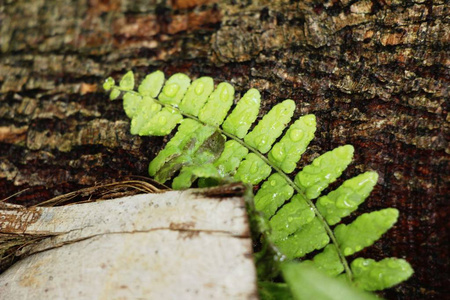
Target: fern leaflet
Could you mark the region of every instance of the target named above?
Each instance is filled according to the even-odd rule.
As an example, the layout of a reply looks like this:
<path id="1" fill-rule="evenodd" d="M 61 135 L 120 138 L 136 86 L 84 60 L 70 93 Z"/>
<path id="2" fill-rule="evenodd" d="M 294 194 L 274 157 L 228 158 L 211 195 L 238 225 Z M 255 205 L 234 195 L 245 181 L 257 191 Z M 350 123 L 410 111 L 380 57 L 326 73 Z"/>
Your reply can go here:
<path id="1" fill-rule="evenodd" d="M 199 178 L 199 185 L 207 185 L 209 180 L 222 181 L 230 178 L 254 185 L 261 185 L 254 198 L 255 207 L 264 214 L 272 229 L 270 239 L 290 261 L 317 250 L 323 250 L 311 260 L 302 260 L 301 265 L 313 265 L 333 276 L 344 274 L 349 281 L 369 291 L 386 288 L 405 280 L 412 274 L 412 269 L 405 260 L 391 258 L 378 262 L 360 258 L 356 259 L 349 265 L 346 257 L 371 245 L 397 221 L 398 213 L 397 209 L 390 208 L 362 215 L 349 225 L 341 224 L 331 228 L 353 212 L 368 197 L 379 176 L 374 172 L 367 172 L 346 181 L 336 190 L 321 196 L 321 192 L 339 177 L 351 162 L 354 150 L 351 145 L 342 146 L 323 154 L 306 166 L 292 179 L 288 174 L 294 171 L 301 156 L 314 136 L 316 121 L 314 114 L 302 116 L 286 129 L 294 113 L 295 102 L 288 99 L 276 105 L 248 132 L 256 120 L 260 109 L 261 95 L 255 88 L 246 92 L 231 112 L 235 90 L 229 83 L 221 82 L 214 90 L 214 81 L 209 77 L 201 77 L 192 82 L 188 76 L 177 72 L 164 82 L 164 75 L 160 70 L 147 75 L 139 86 L 138 91 L 134 91 L 134 76 L 131 71 L 125 74 L 117 86 L 111 77 L 106 80 L 104 88 L 111 91 L 110 98 L 115 99 L 123 92 L 123 105 L 127 116 L 131 118 L 131 134 L 163 136 L 167 135 L 180 124 L 175 135 L 149 165 L 149 174 L 162 183 L 173 178 L 172 186 L 176 189 L 188 188 Z"/>

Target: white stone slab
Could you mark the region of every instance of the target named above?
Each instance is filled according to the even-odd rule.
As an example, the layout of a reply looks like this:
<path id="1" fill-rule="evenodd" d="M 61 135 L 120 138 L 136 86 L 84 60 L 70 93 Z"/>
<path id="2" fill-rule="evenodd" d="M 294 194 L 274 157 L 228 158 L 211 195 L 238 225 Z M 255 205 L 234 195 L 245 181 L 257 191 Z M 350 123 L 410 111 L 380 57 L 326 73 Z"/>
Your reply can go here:
<path id="1" fill-rule="evenodd" d="M 30 247 L 25 247 L 17 254 L 27 256 L 0 275 L 0 299 L 257 299 L 256 276 L 244 200 L 240 197 L 218 198 L 208 198 L 192 190 L 183 192 L 169 192 L 161 194 L 149 194 L 98 202 L 50 208 L 16 209 L 0 210 L 0 232 L 56 235 Z"/>

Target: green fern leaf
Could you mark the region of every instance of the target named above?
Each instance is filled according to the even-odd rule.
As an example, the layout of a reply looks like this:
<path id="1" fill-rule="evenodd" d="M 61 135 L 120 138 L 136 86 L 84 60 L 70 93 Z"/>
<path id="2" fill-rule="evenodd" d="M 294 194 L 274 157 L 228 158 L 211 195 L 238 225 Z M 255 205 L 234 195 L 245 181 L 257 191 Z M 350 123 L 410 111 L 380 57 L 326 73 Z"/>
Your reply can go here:
<path id="1" fill-rule="evenodd" d="M 310 207 L 302 196 L 297 194 L 291 200 L 291 201 L 282 207 L 277 214 L 272 217 L 269 223 L 270 223 L 272 230 L 272 238 L 274 242 L 284 239 L 295 232 L 300 228 L 306 224 L 307 224 L 314 220 L 315 214 L 312 208 Z"/>
<path id="2" fill-rule="evenodd" d="M 219 84 L 214 92 L 210 96 L 207 103 L 201 108 L 198 116 L 200 121 L 213 126 L 218 126 L 222 123 L 233 103 L 234 95 L 234 87 L 227 83 L 224 82 Z"/>
<path id="3" fill-rule="evenodd" d="M 210 135 L 211 127 L 201 126 L 201 134 L 197 134 L 198 138 L 195 142 L 202 145 L 192 153 L 190 150 L 183 151 L 186 155 L 179 156 L 178 161 L 182 157 L 183 162 L 186 166 L 182 168 L 179 175 L 174 178 L 172 185 L 173 189 L 184 189 L 189 188 L 196 179 L 200 177 L 203 178 L 221 178 L 217 168 L 213 164 L 213 163 L 223 151 L 225 142 L 223 137 L 216 131 Z M 194 144 L 192 148 L 193 150 L 198 146 Z M 168 169 L 174 169 L 169 164 Z M 204 141 L 202 140 L 209 135 L 209 137 Z"/>
<path id="4" fill-rule="evenodd" d="M 152 98 L 156 98 L 160 92 L 164 83 L 165 77 L 163 72 L 159 71 L 156 71 L 146 76 L 139 86 L 138 89 L 139 94 L 143 96 L 147 96 Z"/>
<path id="5" fill-rule="evenodd" d="M 318 250 L 324 247 L 329 243 L 330 239 L 323 225 L 316 216 L 312 221 L 303 226 L 293 234 L 286 238 L 275 243 L 280 250 L 286 257 L 290 259 L 302 257 L 311 252 L 315 250 Z"/>
<path id="6" fill-rule="evenodd" d="M 337 226 L 334 231 L 341 248 L 346 256 L 351 255 L 373 244 L 377 240 L 389 229 L 392 227 L 397 220 L 398 216 L 398 210 L 391 208 L 381 210 L 370 213 L 366 213 L 358 217 L 355 221 L 348 225 L 342 224 Z"/>
<path id="7" fill-rule="evenodd" d="M 168 107 L 164 107 L 159 111 L 155 115 L 151 116 L 146 125 L 140 129 L 138 134 L 142 136 L 152 135 L 155 136 L 162 136 L 167 135 L 172 132 L 172 131 L 178 124 L 183 118 L 181 114 L 176 110 L 172 108 Z"/>
<path id="8" fill-rule="evenodd" d="M 134 81 L 134 75 L 132 71 L 129 71 L 123 76 L 119 84 L 120 88 L 124 89 L 125 90 L 129 90 L 129 91 L 133 90 L 135 82 Z"/>
<path id="9" fill-rule="evenodd" d="M 187 114 L 190 114 L 197 117 L 200 110 L 206 102 L 209 96 L 214 89 L 214 83 L 212 77 L 201 77 L 192 82 L 187 91 L 179 106 L 181 110 Z"/>
<path id="10" fill-rule="evenodd" d="M 244 95 L 238 103 L 235 108 L 227 118 L 223 124 L 224 131 L 241 139 L 246 135 L 249 129 L 252 124 L 256 119 L 259 111 L 260 105 L 261 96 L 258 90 L 254 89 L 250 89 Z"/>
<path id="11" fill-rule="evenodd" d="M 341 218 L 348 216 L 357 209 L 358 205 L 362 203 L 368 196 L 376 183 L 378 178 L 378 174 L 374 172 L 366 172 L 344 182 L 339 188 L 325 196 L 319 198 L 316 204 L 317 208 L 331 226 L 341 221 Z"/>
<path id="12" fill-rule="evenodd" d="M 248 149 L 237 142 L 233 140 L 228 140 L 225 144 L 224 150 L 221 155 L 218 159 L 214 164 L 222 176 L 226 177 L 226 174 L 234 175 L 242 160 L 246 157 L 248 153 Z"/>
<path id="13" fill-rule="evenodd" d="M 116 89 L 113 89 L 110 94 L 110 100 L 114 100 L 117 99 L 120 95 L 121 94 L 120 90 Z"/>
<path id="14" fill-rule="evenodd" d="M 190 138 L 183 146 L 185 147 L 176 149 L 177 153 L 172 155 L 169 160 L 165 160 L 164 164 L 160 165 L 158 169 L 154 170 L 152 164 L 152 173 L 154 172 L 155 179 L 160 182 L 164 182 L 169 179 L 179 170 L 184 166 L 200 165 L 204 163 L 212 163 L 223 150 L 224 138 L 219 134 L 215 133 L 214 128 L 207 126 L 199 125 L 194 132 L 190 132 Z"/>
<path id="15" fill-rule="evenodd" d="M 272 170 L 270 166 L 265 163 L 260 157 L 253 153 L 249 153 L 241 163 L 238 168 L 235 175 L 235 179 L 239 180 L 245 183 L 257 184 L 269 176 Z"/>
<path id="16" fill-rule="evenodd" d="M 280 141 L 274 145 L 268 156 L 269 160 L 276 166 L 286 173 L 291 173 L 297 167 L 297 163 L 311 141 L 314 137 L 314 133 L 316 129 L 316 120 L 314 115 L 305 115 L 298 119 L 295 123 L 291 125 L 286 133 Z"/>
<path id="17" fill-rule="evenodd" d="M 142 97 L 136 94 L 127 92 L 123 97 L 123 107 L 126 114 L 129 118 L 134 118 L 136 115 L 138 111 L 143 111 L 143 109 L 149 110 L 149 108 L 151 112 L 151 104 L 155 102 L 150 102 L 153 99 L 146 97 L 143 98 L 151 100 L 144 103 L 141 102 L 144 102 Z"/>
<path id="18" fill-rule="evenodd" d="M 126 93 L 124 97 L 124 101 L 123 103 L 124 109 L 127 115 L 132 117 L 131 124 L 130 132 L 133 134 L 137 134 L 144 135 L 149 131 L 154 130 L 150 126 L 154 125 L 148 122 L 153 119 L 158 120 L 154 117 L 161 111 L 162 106 L 154 101 L 155 100 L 147 96 L 141 97 L 130 93 Z"/>
<path id="19" fill-rule="evenodd" d="M 328 244 L 322 252 L 314 256 L 313 260 L 307 260 L 301 263 L 307 265 L 311 265 L 322 271 L 327 274 L 334 277 L 340 274 L 345 270 L 340 260 L 338 252 L 334 244 Z"/>
<path id="20" fill-rule="evenodd" d="M 162 103 L 172 105 L 178 105 L 182 99 L 186 92 L 190 84 L 190 78 L 184 74 L 180 73 L 176 73 L 169 78 L 166 82 L 158 98 Z"/>
<path id="21" fill-rule="evenodd" d="M 345 145 L 328 152 L 315 159 L 311 164 L 303 168 L 295 177 L 295 182 L 305 193 L 309 199 L 314 199 L 318 197 L 321 191 L 325 189 L 329 184 L 333 182 L 341 175 L 343 171 L 350 163 L 353 156 L 354 148 L 350 145 Z"/>
<path id="22" fill-rule="evenodd" d="M 138 88 L 138 92 L 133 91 L 134 79 L 132 72 L 127 72 L 117 87 L 111 77 L 104 82 L 104 89 L 111 90 L 110 98 L 115 99 L 124 91 L 124 110 L 131 119 L 131 130 L 132 134 L 166 136 L 180 124 L 174 136 L 152 161 L 149 166 L 149 174 L 162 183 L 173 178 L 172 187 L 176 189 L 189 188 L 198 177 L 200 186 L 233 178 L 248 184 L 261 185 L 254 199 L 255 207 L 263 213 L 272 230 L 267 238 L 289 259 L 300 258 L 313 251 L 326 248 L 312 259 L 301 263 L 306 266 L 314 266 L 332 276 L 337 276 L 343 272 L 347 278 L 366 289 L 374 289 L 365 282 L 369 273 L 362 271 L 360 260 L 355 260 L 350 269 L 346 257 L 372 244 L 395 223 L 398 213 L 394 208 L 362 215 L 349 225 L 342 224 L 331 228 L 349 215 L 368 197 L 378 178 L 376 172 L 367 172 L 344 182 L 339 188 L 320 198 L 321 192 L 339 177 L 351 162 L 354 150 L 351 145 L 342 146 L 323 154 L 297 173 L 293 181 L 287 174 L 294 171 L 302 155 L 313 138 L 316 128 L 315 115 L 302 116 L 286 129 L 294 113 L 295 103 L 291 100 L 286 100 L 275 106 L 249 131 L 259 114 L 261 95 L 256 89 L 251 89 L 244 94 L 232 111 L 228 113 L 233 104 L 235 91 L 232 85 L 225 82 L 219 84 L 214 90 L 214 81 L 208 77 L 201 77 L 192 82 L 188 76 L 180 73 L 174 74 L 164 84 L 164 73 L 157 71 L 146 76 Z M 398 267 L 392 267 L 392 273 L 381 263 L 373 264 L 374 272 L 386 269 L 385 279 L 395 273 Z M 376 283 L 376 287 L 386 287 L 407 277 L 393 276 L 388 283 Z M 315 204 L 311 201 L 319 197 Z"/>
<path id="23" fill-rule="evenodd" d="M 391 258 L 387 258 L 377 262 L 371 259 L 357 258 L 352 262 L 351 266 L 354 276 L 354 282 L 356 286 L 368 291 L 374 291 L 389 288 L 399 283 L 408 279 L 413 273 L 411 266 L 404 259 Z"/>
<path id="24" fill-rule="evenodd" d="M 259 152 L 264 153 L 268 152 L 275 141 L 281 134 L 286 126 L 290 121 L 295 109 L 295 103 L 291 100 L 286 100 L 279 104 L 278 104 L 271 109 L 255 127 L 250 133 L 245 136 L 244 141 L 252 147 L 256 148 Z"/>
<path id="25" fill-rule="evenodd" d="M 103 88 L 107 91 L 111 90 L 115 85 L 115 80 L 111 77 L 110 77 L 106 79 L 103 85 Z"/>
<path id="26" fill-rule="evenodd" d="M 202 124 L 194 120 L 188 119 L 184 119 L 181 123 L 175 136 L 170 140 L 162 151 L 158 154 L 156 158 L 151 161 L 149 167 L 149 172 L 150 176 L 155 176 L 157 172 L 161 169 L 163 165 L 171 159 L 177 157 L 181 155 L 183 150 L 192 139 L 191 134 L 194 133 L 194 136 L 200 129 L 201 131 Z"/>
<path id="27" fill-rule="evenodd" d="M 202 165 L 196 165 L 194 164 L 186 166 L 182 168 L 179 175 L 174 178 L 172 185 L 173 188 L 178 190 L 185 189 L 189 188 L 192 184 L 197 178 L 220 178 L 220 174 L 218 173 L 217 169 L 213 164 L 209 163 L 205 163 Z"/>
<path id="28" fill-rule="evenodd" d="M 288 200 L 293 196 L 294 190 L 286 181 L 280 174 L 276 173 L 270 176 L 267 181 L 264 182 L 261 187 L 258 191 L 254 198 L 255 206 L 257 210 L 263 213 L 267 219 L 273 216 L 279 207 L 280 207 Z"/>

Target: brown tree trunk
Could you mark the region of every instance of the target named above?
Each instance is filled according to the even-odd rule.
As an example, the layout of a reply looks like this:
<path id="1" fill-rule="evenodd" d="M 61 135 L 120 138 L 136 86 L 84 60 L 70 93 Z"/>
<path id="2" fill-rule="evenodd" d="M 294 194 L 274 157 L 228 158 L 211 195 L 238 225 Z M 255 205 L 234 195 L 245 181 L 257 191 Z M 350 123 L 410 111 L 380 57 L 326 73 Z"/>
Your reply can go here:
<path id="1" fill-rule="evenodd" d="M 30 187 L 11 201 L 29 205 L 78 188 L 118 180 L 129 175 L 147 175 L 148 163 L 160 149 L 166 139 L 131 136 L 128 121 L 119 102 L 110 102 L 101 87 L 104 78 L 133 70 L 139 78 L 158 68 L 169 74 L 182 71 L 192 77 L 206 75 L 233 83 L 240 94 L 252 86 L 263 92 L 263 111 L 282 99 L 291 98 L 297 102 L 296 117 L 312 112 L 317 116 L 319 127 L 314 141 L 301 164 L 306 164 L 315 155 L 342 144 L 353 144 L 356 149 L 354 163 L 344 174 L 349 177 L 368 169 L 376 170 L 380 176 L 379 185 L 362 209 L 366 211 L 391 206 L 401 211 L 400 221 L 382 240 L 363 254 L 368 257 L 379 258 L 385 256 L 405 257 L 413 266 L 416 273 L 409 281 L 386 292 L 385 297 L 392 299 L 442 299 L 448 289 L 448 236 L 446 215 L 448 211 L 449 153 L 448 87 L 450 62 L 447 51 L 450 39 L 449 12 L 445 1 L 420 0 L 412 1 L 386 0 L 273 1 L 155 0 L 151 1 L 113 0 L 0 0 L 0 199 Z"/>

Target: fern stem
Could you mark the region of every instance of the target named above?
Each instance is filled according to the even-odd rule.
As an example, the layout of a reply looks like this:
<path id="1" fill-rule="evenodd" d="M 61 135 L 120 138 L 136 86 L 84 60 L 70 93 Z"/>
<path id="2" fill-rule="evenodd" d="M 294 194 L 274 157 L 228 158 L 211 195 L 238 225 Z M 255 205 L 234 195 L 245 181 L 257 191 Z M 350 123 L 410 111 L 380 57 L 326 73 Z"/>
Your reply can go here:
<path id="1" fill-rule="evenodd" d="M 273 164 L 268 160 L 266 156 L 261 153 L 253 147 L 245 143 L 237 137 L 231 134 L 225 132 L 219 128 L 217 129 L 223 134 L 239 143 L 260 157 L 263 161 L 274 169 L 277 173 L 281 175 L 292 188 L 305 199 L 307 203 L 313 210 L 315 214 L 319 219 L 327 232 L 327 233 L 335 246 L 339 255 L 342 264 L 343 264 L 346 275 L 349 281 L 352 281 L 353 276 L 351 270 L 345 257 L 341 250 L 338 242 L 333 232 L 328 224 L 317 208 L 311 200 L 307 198 L 303 191 L 294 183 L 290 177 L 279 168 Z"/>
<path id="2" fill-rule="evenodd" d="M 305 193 L 295 183 L 290 177 L 279 168 L 272 163 L 268 158 L 255 148 L 247 144 L 241 139 L 231 134 L 226 132 L 219 127 L 214 126 L 216 129 L 218 131 L 229 138 L 234 140 L 255 154 L 260 158 L 268 165 L 285 179 L 288 184 L 300 195 L 305 199 L 307 203 L 313 210 L 315 214 L 321 222 L 331 240 L 335 246 L 337 250 L 340 260 L 344 268 L 347 278 L 351 282 L 353 279 L 353 275 L 345 256 L 341 250 L 338 242 L 332 230 L 326 221 L 312 201 L 306 197 Z M 202 121 L 195 116 L 183 112 L 177 107 L 167 104 L 163 103 L 157 99 L 152 99 L 157 103 L 163 106 L 167 106 L 175 110 L 182 115 L 186 117 L 208 126 L 213 126 Z M 124 92 L 132 93 L 142 98 L 142 95 L 137 92 L 130 90 L 124 89 L 118 86 L 114 86 L 113 89 L 117 89 Z"/>

